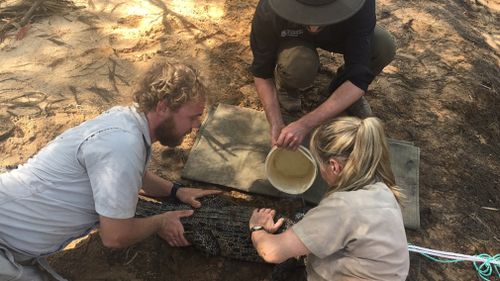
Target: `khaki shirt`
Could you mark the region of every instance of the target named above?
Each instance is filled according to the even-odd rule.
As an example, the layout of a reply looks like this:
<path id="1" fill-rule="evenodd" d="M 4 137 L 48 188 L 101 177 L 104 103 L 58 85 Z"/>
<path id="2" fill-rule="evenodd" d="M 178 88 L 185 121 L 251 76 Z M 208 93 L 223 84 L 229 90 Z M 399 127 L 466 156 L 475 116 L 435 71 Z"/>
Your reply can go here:
<path id="1" fill-rule="evenodd" d="M 311 252 L 307 258 L 306 267 L 308 274 L 308 280 L 382 280 L 386 281 L 397 280 L 405 280 L 409 269 L 409 255 L 401 211 L 396 199 L 388 187 L 383 182 L 377 182 L 357 191 L 337 192 L 331 194 L 322 200 L 316 208 L 310 210 L 300 222 L 293 226 L 293 231 Z"/>

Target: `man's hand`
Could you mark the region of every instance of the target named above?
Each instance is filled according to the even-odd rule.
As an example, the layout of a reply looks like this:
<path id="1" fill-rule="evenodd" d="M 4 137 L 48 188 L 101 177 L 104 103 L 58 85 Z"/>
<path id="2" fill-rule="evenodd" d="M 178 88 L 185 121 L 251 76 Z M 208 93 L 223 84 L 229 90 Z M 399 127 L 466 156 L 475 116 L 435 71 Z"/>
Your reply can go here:
<path id="1" fill-rule="evenodd" d="M 277 145 L 277 142 L 283 128 L 285 127 L 284 124 L 280 123 L 279 125 L 271 126 L 271 146 L 273 146 Z"/>
<path id="2" fill-rule="evenodd" d="M 251 228 L 258 225 L 263 226 L 265 230 L 269 233 L 274 233 L 280 228 L 284 221 L 284 220 L 285 219 L 281 218 L 275 223 L 274 222 L 275 210 L 269 209 L 255 209 L 253 212 L 251 217 L 249 221 L 249 227 Z"/>
<path id="3" fill-rule="evenodd" d="M 191 216 L 194 211 L 192 210 L 182 210 L 180 211 L 174 211 L 168 212 L 161 214 L 162 218 L 162 224 L 160 229 L 157 234 L 162 238 L 167 241 L 170 246 L 179 247 L 191 245 L 185 238 L 184 235 L 184 228 L 179 218 Z"/>
<path id="4" fill-rule="evenodd" d="M 295 150 L 301 145 L 304 139 L 311 129 L 301 123 L 301 119 L 291 123 L 282 129 L 276 142 L 276 146 L 288 149 Z"/>
<path id="5" fill-rule="evenodd" d="M 177 199 L 178 199 L 182 202 L 190 205 L 195 208 L 200 208 L 201 204 L 197 199 L 204 196 L 223 193 L 219 190 L 206 190 L 195 188 L 189 188 L 185 187 L 183 188 L 179 188 L 176 195 Z"/>

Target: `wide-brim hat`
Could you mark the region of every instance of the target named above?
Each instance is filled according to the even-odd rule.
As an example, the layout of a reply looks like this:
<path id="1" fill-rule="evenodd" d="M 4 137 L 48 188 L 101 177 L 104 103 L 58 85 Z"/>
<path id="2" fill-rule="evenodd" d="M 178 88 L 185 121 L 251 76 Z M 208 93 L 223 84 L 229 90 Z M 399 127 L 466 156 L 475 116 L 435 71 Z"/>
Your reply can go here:
<path id="1" fill-rule="evenodd" d="M 308 190 L 313 184 L 317 175 L 317 166 L 316 162 L 308 149 L 300 145 L 299 148 L 294 151 L 282 148 L 274 147 L 268 154 L 265 161 L 265 169 L 266 175 L 269 181 L 276 189 L 289 194 L 301 194 Z"/>
<path id="2" fill-rule="evenodd" d="M 316 26 L 321 26 L 328 25 L 340 22 L 349 18 L 359 11 L 365 2 L 365 0 L 268 0 L 271 7 L 279 16 L 291 22 L 305 25 Z"/>

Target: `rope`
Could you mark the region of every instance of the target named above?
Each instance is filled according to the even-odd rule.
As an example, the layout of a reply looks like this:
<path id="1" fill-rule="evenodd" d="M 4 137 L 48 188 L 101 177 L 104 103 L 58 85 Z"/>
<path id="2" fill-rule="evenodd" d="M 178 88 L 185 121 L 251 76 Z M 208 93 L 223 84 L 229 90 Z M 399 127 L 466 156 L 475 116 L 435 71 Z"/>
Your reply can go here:
<path id="1" fill-rule="evenodd" d="M 435 250 L 413 245 L 409 244 L 407 249 L 411 252 L 416 252 L 431 260 L 435 262 L 447 264 L 451 263 L 455 263 L 465 261 L 469 261 L 473 262 L 474 267 L 478 274 L 481 279 L 485 281 L 490 281 L 489 277 L 493 275 L 496 272 L 497 277 L 500 278 L 500 254 L 495 255 L 491 256 L 487 254 L 481 254 L 473 256 L 442 251 Z"/>

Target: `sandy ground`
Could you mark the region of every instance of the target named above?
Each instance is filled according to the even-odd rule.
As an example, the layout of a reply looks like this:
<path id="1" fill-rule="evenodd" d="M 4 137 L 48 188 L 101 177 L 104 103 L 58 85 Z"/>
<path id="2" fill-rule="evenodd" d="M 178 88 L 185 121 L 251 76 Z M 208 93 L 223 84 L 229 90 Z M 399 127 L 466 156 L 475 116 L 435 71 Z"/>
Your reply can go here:
<path id="1" fill-rule="evenodd" d="M 409 242 L 420 246 L 468 254 L 498 254 L 500 249 L 500 147 L 498 143 L 500 136 L 500 2 L 491 0 L 447 0 L 427 1 L 379 0 L 377 12 L 379 23 L 393 34 L 399 44 L 396 58 L 372 84 L 367 96 L 376 115 L 385 121 L 389 137 L 415 142 L 421 149 L 420 184 L 421 230 L 407 232 Z M 252 59 L 248 39 L 251 19 L 257 0 L 132 0 L 124 2 L 117 0 L 74 1 L 81 9 L 35 21 L 20 40 L 16 39 L 16 30 L 9 32 L 0 47 L 0 166 L 13 166 L 23 163 L 57 135 L 115 105 L 131 103 L 130 91 L 140 73 L 151 59 L 160 56 L 191 64 L 201 72 L 211 92 L 211 101 L 261 109 L 248 68 Z M 173 249 L 154 236 L 129 249 L 109 250 L 101 245 L 98 235 L 94 234 L 51 258 L 50 262 L 64 276 L 76 281 L 93 280 L 270 280 L 272 265 L 242 262 L 216 257 L 205 257 L 192 248 Z M 409 280 L 477 280 L 476 275 L 470 263 L 442 265 L 413 254 Z M 155 145 L 151 168 L 166 178 L 177 180 L 193 141 L 193 135 L 177 149 L 165 149 Z M 340 56 L 321 52 L 322 70 L 310 95 L 305 98 L 306 109 L 316 106 L 323 99 L 317 94 L 341 62 Z M 240 193 L 225 189 L 226 196 L 239 197 Z M 300 268 L 294 280 L 304 280 Z M 263 197 L 256 197 L 260 201 L 275 202 Z M 10 3 L 0 0 L 0 9 Z"/>

